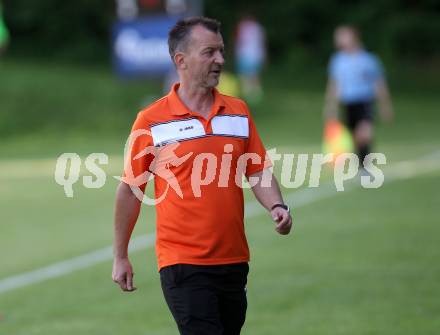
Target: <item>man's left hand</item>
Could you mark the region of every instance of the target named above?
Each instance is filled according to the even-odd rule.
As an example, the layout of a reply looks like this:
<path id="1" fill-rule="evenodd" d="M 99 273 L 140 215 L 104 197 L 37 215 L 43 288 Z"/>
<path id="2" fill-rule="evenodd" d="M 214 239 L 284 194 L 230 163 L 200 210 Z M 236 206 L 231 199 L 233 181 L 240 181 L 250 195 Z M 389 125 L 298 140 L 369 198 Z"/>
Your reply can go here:
<path id="1" fill-rule="evenodd" d="M 276 207 L 271 211 L 271 215 L 273 219 L 276 224 L 275 230 L 282 235 L 288 235 L 292 227 L 292 218 L 290 214 L 287 210 L 280 207 Z"/>

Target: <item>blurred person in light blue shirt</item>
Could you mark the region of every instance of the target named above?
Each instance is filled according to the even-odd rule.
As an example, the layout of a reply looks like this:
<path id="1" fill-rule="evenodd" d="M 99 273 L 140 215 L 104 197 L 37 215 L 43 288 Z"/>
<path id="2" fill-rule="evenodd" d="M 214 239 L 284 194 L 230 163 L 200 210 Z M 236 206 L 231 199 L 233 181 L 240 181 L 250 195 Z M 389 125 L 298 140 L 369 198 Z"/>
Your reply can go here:
<path id="1" fill-rule="evenodd" d="M 376 100 L 379 104 L 379 110 L 382 117 L 385 121 L 391 121 L 393 117 L 392 105 L 381 62 L 377 57 L 363 48 L 359 34 L 353 26 L 340 26 L 335 31 L 334 38 L 335 46 L 338 50 L 331 58 L 328 71 L 329 78 L 327 88 L 324 115 L 327 120 L 338 118 L 338 107 L 341 106 L 345 113 L 343 120 L 352 134 L 354 143 L 361 163 L 362 164 L 366 155 L 370 154 L 373 135 L 374 107 Z"/>
<path id="2" fill-rule="evenodd" d="M 364 50 L 361 49 L 355 53 L 349 53 L 341 50 L 332 56 L 329 66 L 329 75 L 332 80 L 337 82 L 339 93 L 339 99 L 343 104 L 347 104 L 361 102 L 370 102 L 375 100 L 376 93 L 375 88 L 376 82 L 383 79 L 383 71 L 380 63 L 376 56 Z"/>

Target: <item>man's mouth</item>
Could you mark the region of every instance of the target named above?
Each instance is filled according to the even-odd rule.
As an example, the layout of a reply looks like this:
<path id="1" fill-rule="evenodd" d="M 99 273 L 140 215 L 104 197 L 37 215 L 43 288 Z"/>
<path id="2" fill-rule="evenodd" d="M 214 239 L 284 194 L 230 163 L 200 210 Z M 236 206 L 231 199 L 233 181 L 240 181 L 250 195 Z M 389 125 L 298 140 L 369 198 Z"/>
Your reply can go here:
<path id="1" fill-rule="evenodd" d="M 214 69 L 216 70 L 212 70 L 209 72 L 217 75 L 220 75 L 221 73 L 221 69 Z"/>

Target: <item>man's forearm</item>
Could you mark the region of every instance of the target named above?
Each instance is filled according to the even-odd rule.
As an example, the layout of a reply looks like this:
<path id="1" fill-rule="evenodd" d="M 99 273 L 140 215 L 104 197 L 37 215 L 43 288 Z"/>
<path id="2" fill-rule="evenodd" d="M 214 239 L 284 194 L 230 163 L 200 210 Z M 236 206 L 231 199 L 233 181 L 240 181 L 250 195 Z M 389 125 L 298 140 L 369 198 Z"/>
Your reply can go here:
<path id="1" fill-rule="evenodd" d="M 323 115 L 325 120 L 332 119 L 336 119 L 338 116 L 338 103 L 337 90 L 336 83 L 332 80 L 330 79 L 327 85 L 326 93 L 325 98 L 325 102 Z"/>
<path id="2" fill-rule="evenodd" d="M 379 110 L 383 119 L 386 120 L 391 120 L 393 116 L 393 111 L 391 99 L 389 91 L 388 86 L 385 80 L 380 80 L 376 83 L 376 87 L 375 87 L 379 105 Z"/>
<path id="3" fill-rule="evenodd" d="M 256 185 L 252 187 L 252 190 L 255 195 L 257 199 L 266 209 L 270 211 L 273 205 L 279 203 L 283 203 L 283 199 L 278 183 L 276 179 L 268 169 L 263 171 L 261 171 L 249 177 L 258 177 L 259 181 Z M 270 186 L 262 185 L 262 180 L 264 175 L 271 173 L 271 181 Z"/>
<path id="4" fill-rule="evenodd" d="M 115 258 L 125 258 L 128 256 L 127 251 L 130 238 L 138 217 L 141 203 L 132 192 L 128 184 L 122 183 L 117 187 L 116 200 L 114 218 L 114 254 Z"/>

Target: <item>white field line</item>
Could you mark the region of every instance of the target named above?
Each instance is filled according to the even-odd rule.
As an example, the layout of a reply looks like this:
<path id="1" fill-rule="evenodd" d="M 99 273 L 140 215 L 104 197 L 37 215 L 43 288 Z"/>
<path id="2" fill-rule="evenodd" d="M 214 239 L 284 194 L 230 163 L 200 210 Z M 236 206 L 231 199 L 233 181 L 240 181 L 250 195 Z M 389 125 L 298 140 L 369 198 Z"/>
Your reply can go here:
<path id="1" fill-rule="evenodd" d="M 63 261 L 35 270 L 5 278 L 0 280 L 0 293 L 6 292 L 50 279 L 55 278 L 113 259 L 112 245 L 86 254 Z M 439 151 L 433 154 L 418 160 L 400 162 L 384 169 L 385 181 L 387 183 L 393 181 L 411 178 L 415 176 L 440 170 Z M 338 193 L 332 182 L 326 182 L 318 188 L 306 188 L 286 194 L 285 197 L 286 202 L 292 204 L 294 209 L 307 205 L 320 200 L 334 196 Z M 129 251 L 133 252 L 154 246 L 155 238 L 154 233 L 133 238 L 130 242 Z M 245 219 L 251 219 L 267 212 L 256 200 L 245 203 Z M 360 187 L 360 182 L 358 177 L 345 184 L 345 192 Z"/>

